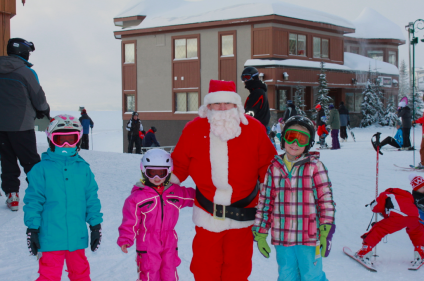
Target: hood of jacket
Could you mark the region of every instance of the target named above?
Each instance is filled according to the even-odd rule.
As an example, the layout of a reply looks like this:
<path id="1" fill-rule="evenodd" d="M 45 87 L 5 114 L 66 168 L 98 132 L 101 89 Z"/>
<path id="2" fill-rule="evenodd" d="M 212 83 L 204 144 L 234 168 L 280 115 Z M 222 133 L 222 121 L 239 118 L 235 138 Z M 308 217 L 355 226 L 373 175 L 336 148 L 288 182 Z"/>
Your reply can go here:
<path id="1" fill-rule="evenodd" d="M 55 162 L 63 165 L 67 165 L 71 164 L 75 162 L 84 162 L 88 165 L 89 165 L 80 155 L 79 157 L 78 151 L 76 155 L 71 157 L 65 156 L 60 155 L 53 152 L 52 152 L 49 147 L 46 153 L 45 151 L 42 155 L 42 160 L 46 160 Z"/>
<path id="2" fill-rule="evenodd" d="M 256 89 L 256 88 L 260 88 L 264 90 L 265 91 L 267 91 L 267 85 L 261 81 L 259 80 L 251 80 L 246 82 L 245 83 L 245 88 L 249 90 Z"/>
<path id="3" fill-rule="evenodd" d="M 151 129 L 149 129 L 146 133 L 146 134 L 150 132 L 151 133 L 155 134 L 155 132 Z"/>
<path id="4" fill-rule="evenodd" d="M 27 66 L 32 68 L 32 64 L 31 64 L 27 61 L 17 56 L 1 56 L 0 59 L 0 73 L 3 74 L 7 74 L 12 72 L 19 68 Z"/>
<path id="5" fill-rule="evenodd" d="M 292 103 L 287 105 L 289 106 L 287 107 L 293 108 L 291 109 L 295 109 L 295 105 Z"/>
<path id="6" fill-rule="evenodd" d="M 404 198 L 410 199 L 413 204 L 414 202 L 414 200 L 412 194 L 408 191 L 402 189 L 396 188 L 389 188 L 384 191 L 387 192 L 397 195 L 396 196 L 406 197 Z"/>
<path id="7" fill-rule="evenodd" d="M 339 114 L 348 114 L 348 110 L 347 109 L 344 105 L 340 105 L 339 108 Z"/>

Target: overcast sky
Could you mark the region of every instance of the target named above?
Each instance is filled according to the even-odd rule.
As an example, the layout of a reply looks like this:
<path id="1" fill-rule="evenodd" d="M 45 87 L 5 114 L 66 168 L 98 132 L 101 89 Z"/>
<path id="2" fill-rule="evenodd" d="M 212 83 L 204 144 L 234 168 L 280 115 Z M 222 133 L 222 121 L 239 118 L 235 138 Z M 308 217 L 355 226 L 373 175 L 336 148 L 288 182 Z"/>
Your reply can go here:
<path id="1" fill-rule="evenodd" d="M 52 110 L 75 110 L 80 106 L 84 106 L 89 110 L 121 110 L 121 90 L 120 41 L 113 38 L 113 31 L 117 29 L 113 23 L 113 18 L 135 0 L 75 0 L 69 1 L 47 0 L 27 0 L 24 7 L 17 0 L 17 14 L 11 21 L 11 29 L 12 37 L 21 37 L 34 42 L 36 50 L 29 59 L 34 65 L 33 69 L 38 73 L 40 80 Z M 354 20 L 365 7 L 373 8 L 402 28 L 409 22 L 424 17 L 424 0 L 418 0 L 295 0 L 286 0 L 285 2 L 320 10 L 343 17 L 349 20 Z M 420 42 L 416 49 L 416 66 L 424 66 L 424 43 Z M 408 49 L 406 44 L 399 47 L 400 53 L 400 60 L 408 61 Z M 424 29 L 416 34 L 420 39 L 424 38 Z M 165 0 L 144 0 L 159 4 Z M 218 1 L 216 0 L 189 0 L 193 1 Z M 183 0 L 167 0 L 171 1 L 185 1 Z M 246 3 L 253 0 L 245 0 Z M 405 38 L 408 36 L 405 30 Z"/>

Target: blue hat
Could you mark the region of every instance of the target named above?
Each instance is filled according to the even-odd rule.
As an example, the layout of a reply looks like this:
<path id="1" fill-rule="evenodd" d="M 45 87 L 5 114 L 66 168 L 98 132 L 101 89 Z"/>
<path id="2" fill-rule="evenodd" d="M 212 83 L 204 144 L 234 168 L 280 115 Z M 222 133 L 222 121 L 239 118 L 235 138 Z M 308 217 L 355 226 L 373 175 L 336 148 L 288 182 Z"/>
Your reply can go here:
<path id="1" fill-rule="evenodd" d="M 333 103 L 332 105 L 331 103 L 329 106 L 329 109 L 333 109 L 334 107 Z"/>
<path id="2" fill-rule="evenodd" d="M 287 100 L 287 104 L 292 104 L 293 103 L 292 100 Z"/>

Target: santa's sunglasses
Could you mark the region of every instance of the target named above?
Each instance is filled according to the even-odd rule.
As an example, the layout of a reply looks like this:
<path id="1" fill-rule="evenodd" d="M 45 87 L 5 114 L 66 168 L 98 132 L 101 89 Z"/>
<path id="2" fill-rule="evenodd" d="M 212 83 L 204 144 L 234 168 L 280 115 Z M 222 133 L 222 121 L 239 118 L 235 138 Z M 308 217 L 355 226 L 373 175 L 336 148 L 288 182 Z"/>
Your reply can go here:
<path id="1" fill-rule="evenodd" d="M 56 132 L 52 133 L 51 138 L 52 143 L 56 146 L 59 147 L 64 147 L 66 144 L 72 147 L 76 145 L 79 141 L 81 137 L 80 133 L 76 131 L 72 131 L 74 132 Z"/>
<path id="2" fill-rule="evenodd" d="M 310 135 L 307 133 L 306 132 L 294 129 L 288 129 L 285 133 L 283 139 L 289 144 L 291 144 L 295 142 L 296 141 L 298 146 L 300 147 L 304 147 L 308 145 L 309 143 Z"/>
<path id="3" fill-rule="evenodd" d="M 145 170 L 145 175 L 151 180 L 152 180 L 156 177 L 162 179 L 166 178 L 169 174 L 169 168 L 167 167 L 146 167 Z"/>
<path id="4" fill-rule="evenodd" d="M 245 81 L 249 81 L 253 79 L 253 77 L 258 76 L 259 73 L 255 73 L 253 74 L 242 74 L 241 77 L 242 81 L 247 82 Z"/>

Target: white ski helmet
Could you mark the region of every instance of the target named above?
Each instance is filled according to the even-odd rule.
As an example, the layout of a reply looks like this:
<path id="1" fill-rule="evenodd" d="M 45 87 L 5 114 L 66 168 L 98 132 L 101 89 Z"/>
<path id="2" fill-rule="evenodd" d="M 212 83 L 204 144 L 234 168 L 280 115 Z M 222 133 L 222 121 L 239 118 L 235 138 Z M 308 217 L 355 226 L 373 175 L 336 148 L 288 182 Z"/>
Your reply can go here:
<path id="1" fill-rule="evenodd" d="M 162 149 L 155 148 L 155 149 L 148 150 L 143 156 L 141 160 L 140 167 L 140 168 L 144 175 L 146 171 L 146 167 L 168 167 L 168 173 L 170 174 L 173 170 L 173 161 L 171 157 L 171 154 Z"/>
<path id="2" fill-rule="evenodd" d="M 46 131 L 47 137 L 51 140 L 51 136 L 55 131 L 60 130 L 67 131 L 65 130 L 74 131 L 78 131 L 82 137 L 82 126 L 78 119 L 77 119 L 73 116 L 66 114 L 61 114 L 54 117 L 50 120 L 50 123 Z"/>

